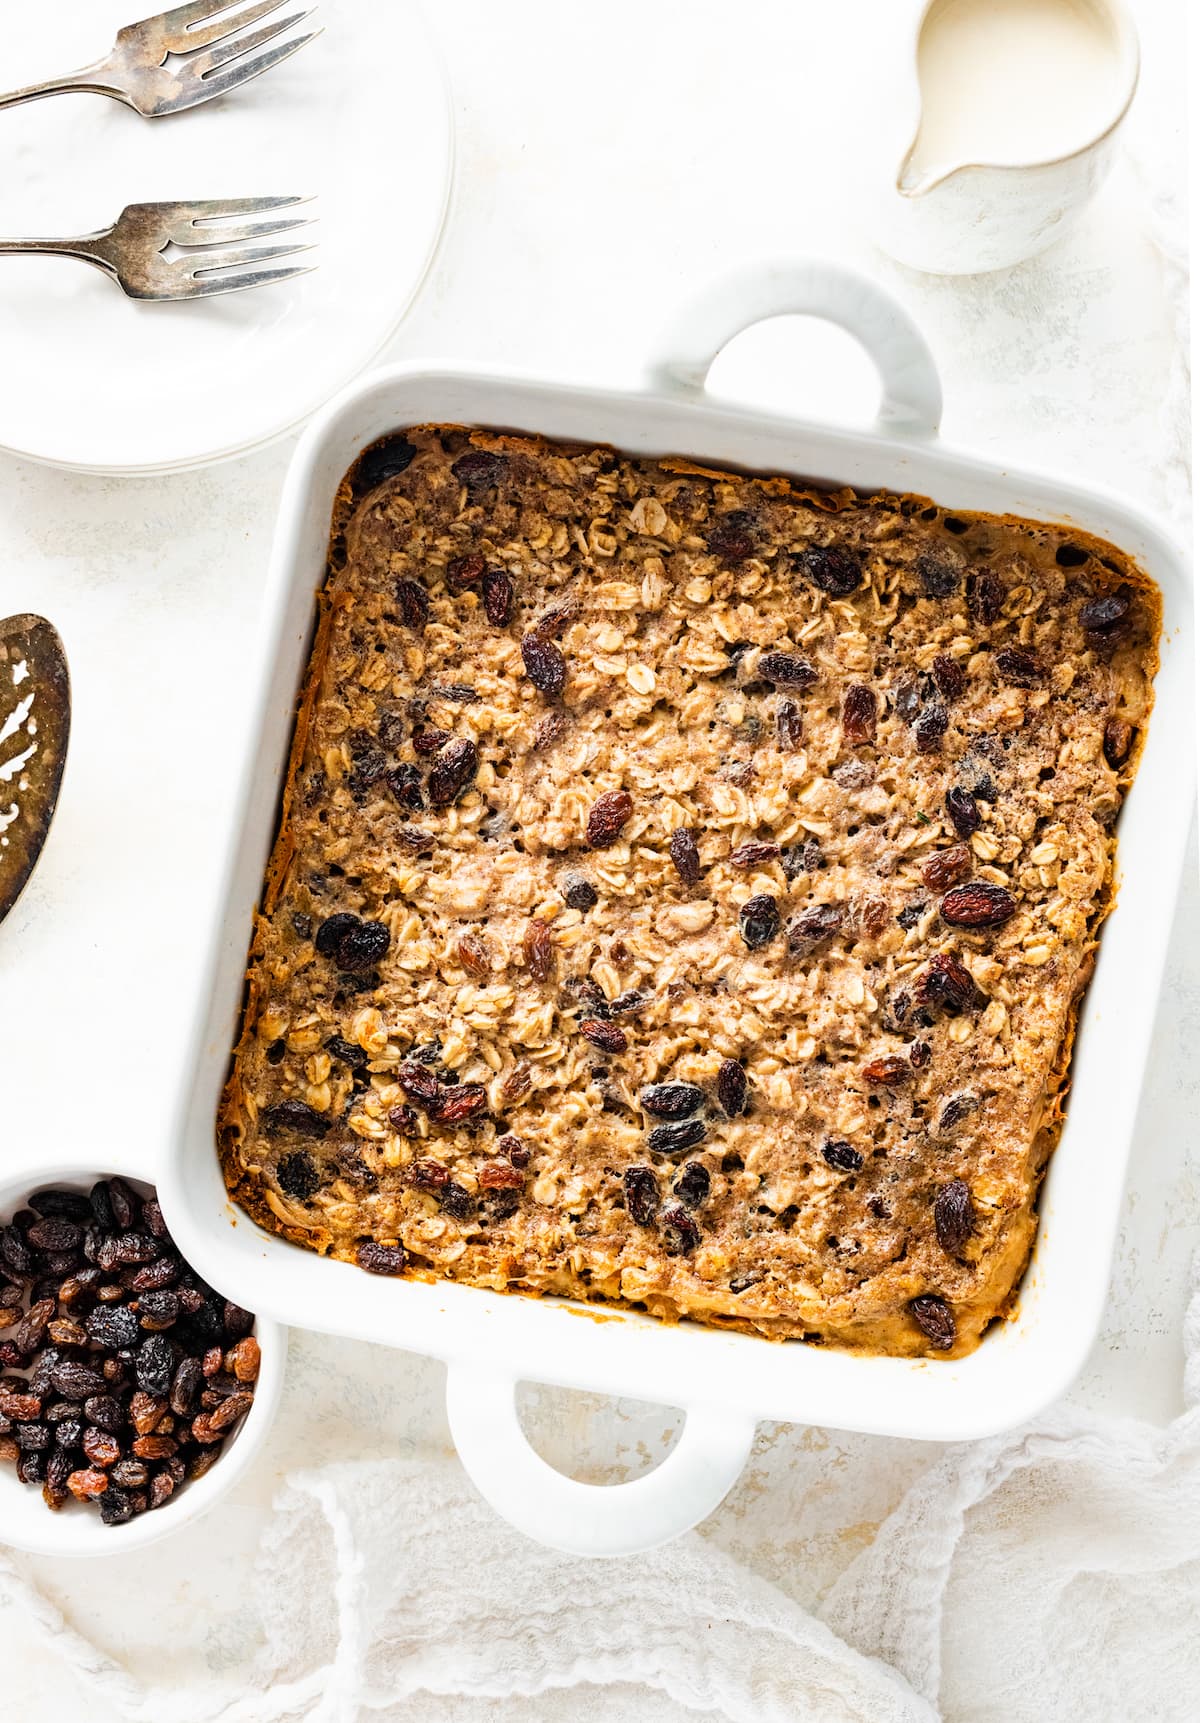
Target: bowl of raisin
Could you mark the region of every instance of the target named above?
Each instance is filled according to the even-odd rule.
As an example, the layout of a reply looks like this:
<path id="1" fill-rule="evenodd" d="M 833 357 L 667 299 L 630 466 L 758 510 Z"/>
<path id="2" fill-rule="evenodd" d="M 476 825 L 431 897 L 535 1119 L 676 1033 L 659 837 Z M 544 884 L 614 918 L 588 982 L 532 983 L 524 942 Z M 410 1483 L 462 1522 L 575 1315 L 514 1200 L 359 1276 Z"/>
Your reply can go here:
<path id="1" fill-rule="evenodd" d="M 282 1385 L 287 1330 L 256 1317 L 211 1287 L 184 1259 L 170 1236 L 152 1186 L 129 1176 L 101 1177 L 69 1167 L 31 1189 L 28 1178 L 0 1185 L 0 1539 L 25 1550 L 54 1555 L 110 1554 L 154 1541 L 207 1509 L 236 1482 L 252 1461 L 270 1428 Z"/>

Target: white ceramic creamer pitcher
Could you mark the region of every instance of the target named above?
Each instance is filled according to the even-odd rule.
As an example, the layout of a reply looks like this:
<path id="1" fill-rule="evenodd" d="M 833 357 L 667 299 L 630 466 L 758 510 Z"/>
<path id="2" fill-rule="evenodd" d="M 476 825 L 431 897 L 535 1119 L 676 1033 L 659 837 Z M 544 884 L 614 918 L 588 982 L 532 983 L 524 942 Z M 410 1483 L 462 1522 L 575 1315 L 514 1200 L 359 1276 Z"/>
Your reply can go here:
<path id="1" fill-rule="evenodd" d="M 1124 0 L 925 0 L 909 13 L 898 50 L 904 55 L 901 108 L 892 137 L 900 145 L 882 192 L 878 240 L 897 260 L 927 271 L 948 274 L 976 273 L 1007 267 L 1034 255 L 1058 238 L 1096 190 L 1111 163 L 1117 131 L 1132 101 L 1139 74 L 1137 33 Z"/>

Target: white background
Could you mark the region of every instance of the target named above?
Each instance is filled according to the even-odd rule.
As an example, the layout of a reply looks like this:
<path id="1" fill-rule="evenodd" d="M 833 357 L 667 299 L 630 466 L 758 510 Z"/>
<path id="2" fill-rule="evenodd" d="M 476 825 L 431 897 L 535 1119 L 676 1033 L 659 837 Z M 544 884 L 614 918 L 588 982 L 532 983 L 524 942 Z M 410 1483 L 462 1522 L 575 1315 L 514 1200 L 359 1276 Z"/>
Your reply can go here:
<path id="1" fill-rule="evenodd" d="M 656 332 L 695 285 L 755 257 L 803 250 L 859 263 L 892 289 L 922 323 L 944 373 L 948 442 L 1118 489 L 1183 528 L 1187 419 L 1181 272 L 1172 256 L 1171 206 L 1182 178 L 1181 5 L 1141 0 L 1146 72 L 1119 170 L 1074 235 L 1044 258 L 992 279 L 931 281 L 891 265 L 873 249 L 853 188 L 884 131 L 880 106 L 899 71 L 872 58 L 876 24 L 902 0 L 608 1 L 602 8 L 540 0 L 431 0 L 429 10 L 450 66 L 459 131 L 458 179 L 446 236 L 427 286 L 389 355 L 503 362 L 542 375 L 633 382 Z M 247 663 L 287 447 L 279 446 L 202 473 L 126 481 L 76 477 L 0 458 L 0 613 L 40 610 L 60 627 L 73 669 L 74 727 L 62 805 L 37 876 L 0 931 L 0 1154 L 6 1167 L 88 1151 L 98 1167 L 127 1151 L 149 1164 L 162 1140 L 198 956 L 205 944 L 229 779 L 245 736 Z M 186 1679 L 239 1662 L 255 1643 L 249 1564 L 273 1493 L 289 1468 L 324 1458 L 447 1452 L 439 1366 L 415 1357 L 296 1334 L 283 1413 L 259 1469 L 211 1519 L 142 1557 L 78 1567 L 27 1564 L 71 1621 L 144 1678 Z M 1095 1408 L 1166 1421 L 1180 1408 L 1180 1320 L 1200 1219 L 1196 1169 L 1186 1158 L 1200 1118 L 1200 896 L 1190 867 L 1147 1080 L 1106 1325 L 1073 1397 Z M 749 1473 L 705 1533 L 803 1603 L 817 1599 L 929 1460 L 932 1449 L 794 1428 L 764 1428 Z M 873 411 L 873 375 L 845 336 L 790 322 L 748 334 L 720 360 L 712 385 L 746 399 L 861 422 Z M 532 1423 L 545 1452 L 583 1476 L 611 1476 L 660 1452 L 669 1414 L 541 1394 Z M 14 1609 L 0 1609 L 1 1715 L 58 1722 L 75 1690 Z M 421 172 L 421 142 L 391 113 L 362 172 L 376 180 L 380 219 L 403 219 L 405 179 Z M 948 1691 L 962 1690 L 972 1652 L 950 1597 L 945 1655 Z M 1192 795 L 1190 738 L 1179 736 L 1180 796 Z"/>

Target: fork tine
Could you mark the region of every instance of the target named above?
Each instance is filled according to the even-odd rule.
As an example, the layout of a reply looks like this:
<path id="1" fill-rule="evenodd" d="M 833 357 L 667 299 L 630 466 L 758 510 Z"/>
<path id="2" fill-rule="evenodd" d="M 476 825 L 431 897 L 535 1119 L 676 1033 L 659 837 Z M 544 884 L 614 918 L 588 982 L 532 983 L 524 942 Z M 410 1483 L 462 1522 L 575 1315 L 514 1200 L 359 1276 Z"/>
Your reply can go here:
<path id="1" fill-rule="evenodd" d="M 266 72 L 289 57 L 323 32 L 317 29 L 293 40 L 279 44 L 249 61 L 239 60 L 223 71 L 206 76 L 201 83 L 205 100 L 228 92 Z"/>
<path id="2" fill-rule="evenodd" d="M 252 32 L 223 38 L 205 52 L 192 55 L 187 67 L 188 72 L 205 80 L 215 69 L 229 61 L 239 58 L 279 36 L 313 14 L 311 8 L 271 22 Z"/>
<path id="3" fill-rule="evenodd" d="M 259 265 L 274 259 L 314 250 L 315 246 L 311 244 L 284 243 L 275 245 L 250 245 L 212 251 L 205 250 L 197 254 L 189 272 L 194 279 L 203 280 L 218 271 Z"/>
<path id="4" fill-rule="evenodd" d="M 193 298 L 240 291 L 268 284 L 282 282 L 312 272 L 316 265 L 303 265 L 252 272 L 237 276 L 209 276 L 189 281 L 186 297 Z"/>
<path id="5" fill-rule="evenodd" d="M 205 47 L 235 31 L 248 26 L 284 4 L 286 0 L 251 0 L 250 4 L 239 7 L 239 0 L 195 0 L 190 4 L 184 5 L 162 15 L 160 19 L 147 21 L 161 25 L 165 45 L 170 52 L 182 54 Z"/>
<path id="6" fill-rule="evenodd" d="M 289 225 L 311 219 L 309 214 L 300 215 L 298 207 L 311 202 L 310 198 L 298 194 L 290 196 L 181 202 L 155 206 L 164 234 L 179 245 L 220 242 L 225 236 L 238 240 L 252 236 L 261 229 L 261 223 L 242 220 L 247 217 L 268 217 L 268 227 L 277 219 L 287 219 Z M 239 225 L 227 227 L 224 223 Z"/>
<path id="7" fill-rule="evenodd" d="M 317 218 L 305 215 L 289 219 L 256 221 L 231 225 L 211 226 L 201 223 L 187 223 L 184 230 L 173 234 L 174 242 L 189 249 L 233 244 L 305 227 Z"/>

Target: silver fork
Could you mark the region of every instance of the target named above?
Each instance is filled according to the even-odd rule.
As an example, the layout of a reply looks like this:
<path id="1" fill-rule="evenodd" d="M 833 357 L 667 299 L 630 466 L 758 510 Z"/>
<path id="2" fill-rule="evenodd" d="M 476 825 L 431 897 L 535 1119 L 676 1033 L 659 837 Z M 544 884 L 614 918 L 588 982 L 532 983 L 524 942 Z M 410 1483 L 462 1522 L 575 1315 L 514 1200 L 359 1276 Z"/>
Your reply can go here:
<path id="1" fill-rule="evenodd" d="M 246 242 L 293 231 L 309 224 L 308 215 L 266 217 L 267 212 L 288 210 L 308 201 L 299 197 L 267 197 L 251 199 L 145 203 L 128 206 L 110 228 L 77 238 L 0 241 L 0 255 L 42 254 L 77 258 L 99 267 L 132 298 L 144 300 L 184 300 L 249 289 L 309 272 L 312 264 L 263 268 L 269 262 L 311 250 L 313 246 L 292 241 L 265 245 Z"/>
<path id="2" fill-rule="evenodd" d="M 90 92 L 120 100 L 146 118 L 182 111 L 224 94 L 271 69 L 320 34 L 319 29 L 285 39 L 285 33 L 311 15 L 311 10 L 297 12 L 243 35 L 250 25 L 276 11 L 286 0 L 252 0 L 246 5 L 233 0 L 193 0 L 188 4 L 121 28 L 110 56 L 95 65 L 0 96 L 0 109 L 63 92 Z"/>

